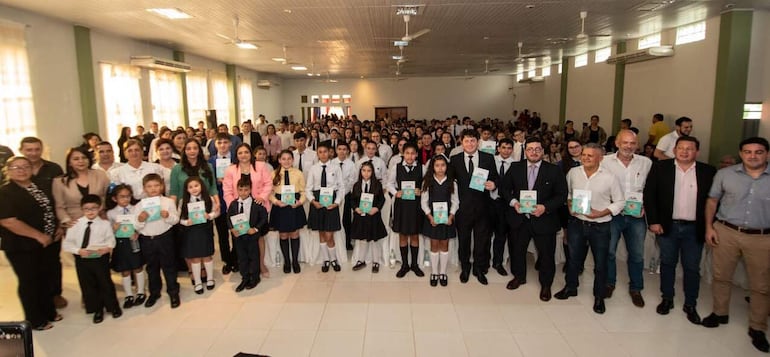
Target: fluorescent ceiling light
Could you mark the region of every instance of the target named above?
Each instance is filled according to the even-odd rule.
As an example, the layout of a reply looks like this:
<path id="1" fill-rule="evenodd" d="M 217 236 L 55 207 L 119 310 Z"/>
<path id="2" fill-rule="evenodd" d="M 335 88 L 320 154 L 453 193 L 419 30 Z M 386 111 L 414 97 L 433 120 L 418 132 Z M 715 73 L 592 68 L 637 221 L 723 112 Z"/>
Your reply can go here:
<path id="1" fill-rule="evenodd" d="M 307 76 L 311 76 L 311 77 L 315 75 L 312 73 L 307 73 Z"/>
<path id="2" fill-rule="evenodd" d="M 276 57 L 272 58 L 272 60 L 278 62 L 282 62 L 286 61 L 286 59 L 281 57 Z"/>
<path id="3" fill-rule="evenodd" d="M 242 49 L 251 49 L 255 50 L 258 49 L 258 46 L 248 42 L 240 42 L 236 44 L 236 46 Z"/>
<path id="4" fill-rule="evenodd" d="M 303 71 L 307 70 L 307 67 L 303 66 L 292 66 L 291 69 L 297 71 Z"/>
<path id="5" fill-rule="evenodd" d="M 403 56 L 399 55 L 393 55 L 392 58 L 394 60 L 399 60 L 403 59 Z"/>
<path id="6" fill-rule="evenodd" d="M 188 19 L 193 17 L 177 8 L 151 8 L 146 10 L 173 20 L 180 19 Z"/>

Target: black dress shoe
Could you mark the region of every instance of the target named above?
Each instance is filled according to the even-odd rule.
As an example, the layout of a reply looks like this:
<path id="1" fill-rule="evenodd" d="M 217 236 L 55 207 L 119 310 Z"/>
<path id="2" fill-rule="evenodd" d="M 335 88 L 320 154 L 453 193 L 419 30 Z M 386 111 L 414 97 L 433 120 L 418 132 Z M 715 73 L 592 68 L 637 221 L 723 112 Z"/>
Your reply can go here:
<path id="1" fill-rule="evenodd" d="M 664 298 L 661 302 L 656 308 L 656 312 L 661 315 L 667 315 L 674 306 L 673 300 L 667 299 Z"/>
<path id="2" fill-rule="evenodd" d="M 462 270 L 460 276 L 460 282 L 464 284 L 465 283 L 467 283 L 469 278 L 470 272 L 467 270 Z"/>
<path id="3" fill-rule="evenodd" d="M 135 304 L 133 296 L 127 296 L 124 300 L 123 308 L 127 309 L 132 307 Z"/>
<path id="4" fill-rule="evenodd" d="M 399 271 L 397 272 L 396 277 L 399 278 L 403 278 L 410 270 L 410 268 L 408 264 L 402 264 L 402 265 Z"/>
<path id="5" fill-rule="evenodd" d="M 102 311 L 98 311 L 94 313 L 93 319 L 93 323 L 96 324 L 103 322 L 104 318 L 104 312 Z"/>
<path id="6" fill-rule="evenodd" d="M 366 267 L 366 263 L 361 261 L 357 261 L 355 265 L 353 266 L 352 270 L 354 271 L 358 271 Z"/>
<path id="7" fill-rule="evenodd" d="M 435 287 L 438 285 L 438 275 L 436 274 L 431 274 L 430 279 L 430 286 Z"/>
<path id="8" fill-rule="evenodd" d="M 696 306 L 684 305 L 683 310 L 686 314 L 687 315 L 687 319 L 692 323 L 698 325 L 700 325 L 702 321 L 695 307 Z"/>
<path id="9" fill-rule="evenodd" d="M 479 272 L 476 276 L 480 284 L 481 283 L 483 285 L 488 285 L 488 281 L 484 273 L 483 272 Z"/>
<path id="10" fill-rule="evenodd" d="M 373 263 L 372 268 L 372 273 L 379 273 L 380 266 L 379 263 Z"/>
<path id="11" fill-rule="evenodd" d="M 330 262 L 331 266 L 335 272 L 340 272 L 341 270 L 341 268 L 337 260 L 336 259 Z"/>
<path id="12" fill-rule="evenodd" d="M 146 300 L 146 295 L 144 294 L 137 294 L 136 298 L 134 302 L 134 306 L 142 305 Z"/>
<path id="13" fill-rule="evenodd" d="M 727 315 L 722 316 L 711 313 L 711 314 L 702 320 L 701 325 L 708 328 L 713 328 L 717 327 L 721 324 L 727 324 L 729 321 L 729 316 Z"/>
<path id="14" fill-rule="evenodd" d="M 607 299 L 611 298 L 615 289 L 615 286 L 613 285 L 607 285 L 606 288 L 605 294 L 605 298 Z"/>
<path id="15" fill-rule="evenodd" d="M 239 271 L 239 267 L 237 263 L 235 264 L 234 264 L 230 266 L 230 270 L 234 273 L 238 273 Z"/>
<path id="16" fill-rule="evenodd" d="M 113 318 L 117 318 L 121 317 L 123 313 L 120 307 L 116 307 L 116 309 L 112 311 L 112 316 Z"/>
<path id="17" fill-rule="evenodd" d="M 645 305 L 644 299 L 639 291 L 629 291 L 632 301 L 633 304 L 637 307 L 643 308 Z"/>
<path id="18" fill-rule="evenodd" d="M 154 295 L 150 295 L 147 299 L 144 305 L 147 308 L 154 306 L 160 297 L 161 296 Z"/>
<path id="19" fill-rule="evenodd" d="M 250 290 L 255 288 L 261 281 L 261 279 L 257 276 L 249 281 L 249 282 L 245 287 L 245 289 Z"/>
<path id="20" fill-rule="evenodd" d="M 330 263 L 329 261 L 324 261 L 322 266 L 321 271 L 325 273 L 329 271 Z"/>
<path id="21" fill-rule="evenodd" d="M 411 270 L 414 272 L 417 277 L 423 277 L 425 276 L 424 272 L 420 269 L 418 264 L 415 264 L 411 266 Z"/>
<path id="22" fill-rule="evenodd" d="M 448 278 L 446 274 L 440 274 L 439 277 L 439 282 L 442 287 L 446 287 L 448 284 Z"/>
<path id="23" fill-rule="evenodd" d="M 222 268 L 222 274 L 225 275 L 229 274 L 232 270 L 230 266 L 228 265 L 224 265 Z"/>
<path id="24" fill-rule="evenodd" d="M 506 289 L 510 290 L 514 290 L 520 287 L 520 285 L 526 284 L 526 280 L 521 280 L 515 277 L 514 279 L 510 280 L 506 286 Z"/>
<path id="25" fill-rule="evenodd" d="M 759 330 L 755 330 L 749 327 L 748 333 L 752 340 L 753 346 L 760 351 L 767 353 L 770 349 L 770 344 L 769 346 L 768 341 L 764 332 Z"/>
<path id="26" fill-rule="evenodd" d="M 296 261 L 292 263 L 292 269 L 293 273 L 297 274 L 301 272 L 300 264 Z"/>
<path id="27" fill-rule="evenodd" d="M 499 265 L 494 265 L 493 268 L 494 269 L 502 276 L 507 276 L 508 274 L 504 267 L 502 265 L 498 264 Z"/>
<path id="28" fill-rule="evenodd" d="M 593 311 L 598 314 L 604 314 L 606 310 L 604 299 L 599 298 L 595 298 L 595 301 L 593 307 Z"/>
<path id="29" fill-rule="evenodd" d="M 285 263 L 283 266 L 283 272 L 286 274 L 291 273 L 292 269 L 292 267 L 289 263 Z"/>
<path id="30" fill-rule="evenodd" d="M 243 280 L 242 280 L 240 284 L 236 287 L 235 291 L 236 293 L 239 292 L 243 291 L 248 283 L 249 282 L 245 279 Z"/>
<path id="31" fill-rule="evenodd" d="M 539 296 L 541 301 L 546 302 L 550 301 L 552 296 L 550 287 L 543 287 L 544 288 L 541 288 L 540 294 Z"/>
<path id="32" fill-rule="evenodd" d="M 555 298 L 559 300 L 565 300 L 571 297 L 577 296 L 578 294 L 576 290 L 569 290 L 569 289 L 565 287 L 554 295 Z"/>
<path id="33" fill-rule="evenodd" d="M 180 300 L 180 296 L 177 294 L 172 294 L 171 296 L 170 294 L 170 299 L 171 305 L 170 305 L 172 309 L 175 308 L 179 307 L 181 302 Z"/>

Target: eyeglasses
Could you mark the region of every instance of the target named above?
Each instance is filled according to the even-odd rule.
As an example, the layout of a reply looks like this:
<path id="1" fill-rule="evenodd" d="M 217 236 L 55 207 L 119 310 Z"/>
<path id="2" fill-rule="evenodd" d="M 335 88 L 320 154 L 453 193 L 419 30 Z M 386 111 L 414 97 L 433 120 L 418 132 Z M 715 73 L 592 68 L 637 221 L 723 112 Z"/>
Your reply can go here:
<path id="1" fill-rule="evenodd" d="M 32 168 L 32 167 L 27 165 L 23 166 L 13 165 L 15 166 L 8 166 L 8 169 L 11 170 L 24 171 L 31 170 Z"/>
<path id="2" fill-rule="evenodd" d="M 525 151 L 530 152 L 538 153 L 543 151 L 543 149 L 541 148 L 526 148 Z"/>
<path id="3" fill-rule="evenodd" d="M 100 207 L 85 207 L 84 206 L 83 211 L 92 212 L 99 211 L 100 209 Z"/>

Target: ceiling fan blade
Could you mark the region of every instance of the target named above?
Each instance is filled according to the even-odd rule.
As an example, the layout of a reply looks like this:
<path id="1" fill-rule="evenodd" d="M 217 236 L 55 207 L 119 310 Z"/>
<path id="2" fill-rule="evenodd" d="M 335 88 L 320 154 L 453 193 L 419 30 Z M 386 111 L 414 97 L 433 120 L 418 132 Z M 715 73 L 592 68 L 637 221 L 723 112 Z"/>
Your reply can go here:
<path id="1" fill-rule="evenodd" d="M 402 39 L 406 41 L 411 41 L 430 32 L 432 30 L 430 29 L 422 29 L 422 30 L 415 32 L 415 33 L 404 36 Z"/>
<path id="2" fill-rule="evenodd" d="M 218 33 L 216 33 L 217 36 L 227 40 L 231 42 L 234 42 L 234 38 L 233 40 L 231 37 Z"/>
<path id="3" fill-rule="evenodd" d="M 261 39 L 241 39 L 242 42 L 251 42 L 255 43 L 264 42 L 272 42 L 271 40 Z"/>

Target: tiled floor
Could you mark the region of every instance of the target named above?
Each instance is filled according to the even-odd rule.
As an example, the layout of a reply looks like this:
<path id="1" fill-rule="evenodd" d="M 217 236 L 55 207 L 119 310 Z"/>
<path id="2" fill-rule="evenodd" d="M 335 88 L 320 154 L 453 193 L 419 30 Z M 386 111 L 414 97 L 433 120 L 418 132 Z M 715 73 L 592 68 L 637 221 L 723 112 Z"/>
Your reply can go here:
<path id="1" fill-rule="evenodd" d="M 237 275 L 222 276 L 217 272 L 217 288 L 200 296 L 194 294 L 187 278 L 178 278 L 183 287 L 181 308 L 171 311 L 166 295 L 154 308 L 135 307 L 126 311 L 117 321 L 108 316 L 101 325 L 95 325 L 79 306 L 79 291 L 73 266 L 65 257 L 65 294 L 71 305 L 61 312 L 65 317 L 52 330 L 34 333 L 36 356 L 184 356 L 232 356 L 240 351 L 280 357 L 307 356 L 442 356 L 721 356 L 762 356 L 751 345 L 747 334 L 747 306 L 739 288 L 734 290 L 730 323 L 716 330 L 690 325 L 681 311 L 681 298 L 677 297 L 676 308 L 668 317 L 655 314 L 658 299 L 658 277 L 646 273 L 645 309 L 635 308 L 621 287 L 607 303 L 607 314 L 593 314 L 590 292 L 592 273 L 582 275 L 580 295 L 567 301 L 539 302 L 536 273 L 530 269 L 529 283 L 512 293 L 504 288 L 508 279 L 491 272 L 489 286 L 481 286 L 475 279 L 460 285 L 455 271 L 451 274 L 449 287 L 430 287 L 426 278 L 418 279 L 412 273 L 402 280 L 395 278 L 395 271 L 386 267 L 376 276 L 367 271 L 351 272 L 349 266 L 339 273 L 320 273 L 320 267 L 303 266 L 302 275 L 285 275 L 274 268 L 272 277 L 263 281 L 256 289 L 237 294 L 233 290 L 240 279 Z M 0 256 L 0 320 L 17 320 L 24 317 L 15 292 L 16 279 L 4 258 Z M 703 317 L 710 313 L 710 285 L 702 285 L 699 311 Z M 558 272 L 554 292 L 563 287 L 563 275 Z M 626 282 L 624 267 L 619 266 L 619 281 Z"/>

